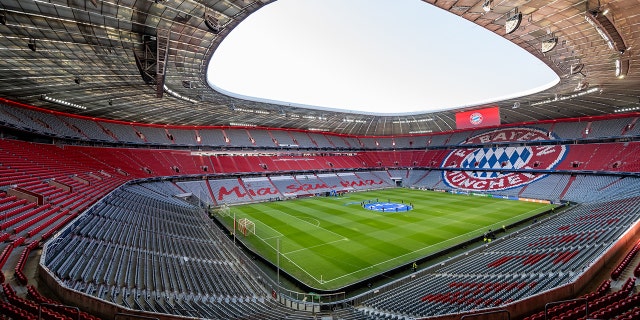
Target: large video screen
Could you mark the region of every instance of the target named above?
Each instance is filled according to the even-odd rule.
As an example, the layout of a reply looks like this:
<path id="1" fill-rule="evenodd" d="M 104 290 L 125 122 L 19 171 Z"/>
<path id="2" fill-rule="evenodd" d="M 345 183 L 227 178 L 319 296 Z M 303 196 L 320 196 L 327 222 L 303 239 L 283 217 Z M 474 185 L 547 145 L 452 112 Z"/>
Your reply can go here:
<path id="1" fill-rule="evenodd" d="M 484 127 L 492 126 L 496 126 L 500 125 L 500 114 L 499 107 L 495 106 L 497 107 L 493 107 L 469 111 L 461 112 L 456 113 L 456 125 L 457 129 L 477 128 Z"/>

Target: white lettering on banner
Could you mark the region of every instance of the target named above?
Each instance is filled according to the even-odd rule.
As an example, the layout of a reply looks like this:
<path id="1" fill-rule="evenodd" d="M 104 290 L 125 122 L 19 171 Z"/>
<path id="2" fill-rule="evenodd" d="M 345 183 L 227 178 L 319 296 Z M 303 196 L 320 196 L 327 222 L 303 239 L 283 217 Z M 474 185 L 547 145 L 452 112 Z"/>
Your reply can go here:
<path id="1" fill-rule="evenodd" d="M 562 145 L 489 147 L 479 148 L 464 148 L 465 145 L 484 144 L 494 142 L 553 140 L 555 136 L 542 129 L 517 127 L 497 129 L 467 138 L 458 149 L 451 151 L 443 160 L 440 166 L 450 168 L 460 168 L 460 171 L 444 171 L 442 176 L 444 183 L 451 187 L 464 190 L 494 191 L 507 189 L 522 186 L 545 177 L 545 174 L 534 174 L 527 172 L 518 172 L 518 170 L 550 170 L 555 168 L 564 157 L 570 147 Z"/>

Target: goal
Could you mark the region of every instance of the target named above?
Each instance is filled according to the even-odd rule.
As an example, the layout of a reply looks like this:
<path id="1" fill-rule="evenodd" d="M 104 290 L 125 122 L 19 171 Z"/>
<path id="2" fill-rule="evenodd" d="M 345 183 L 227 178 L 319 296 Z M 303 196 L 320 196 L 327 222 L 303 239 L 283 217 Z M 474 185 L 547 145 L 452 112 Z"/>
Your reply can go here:
<path id="1" fill-rule="evenodd" d="M 246 218 L 242 218 L 238 220 L 237 224 L 237 228 L 245 237 L 249 234 L 255 234 L 255 224 L 250 220 Z"/>
<path id="2" fill-rule="evenodd" d="M 230 209 L 228 205 L 226 204 L 222 204 L 217 210 L 218 214 L 219 214 L 224 217 L 230 216 Z"/>

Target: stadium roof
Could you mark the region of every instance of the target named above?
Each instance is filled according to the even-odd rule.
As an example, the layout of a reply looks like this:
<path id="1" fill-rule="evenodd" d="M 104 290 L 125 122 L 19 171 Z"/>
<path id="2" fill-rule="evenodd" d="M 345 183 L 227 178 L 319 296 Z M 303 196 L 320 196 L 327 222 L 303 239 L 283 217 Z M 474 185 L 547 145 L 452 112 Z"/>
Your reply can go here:
<path id="1" fill-rule="evenodd" d="M 158 124 L 211 125 L 249 124 L 270 127 L 313 129 L 360 135 L 392 135 L 455 130 L 455 110 L 403 116 L 381 116 L 342 112 L 323 111 L 237 99 L 217 92 L 206 85 L 207 62 L 225 36 L 248 16 L 273 0 L 78 0 L 72 1 L 0 0 L 0 96 L 45 108 L 93 117 Z M 528 96 L 496 102 L 501 110 L 502 123 L 509 123 L 612 114 L 622 111 L 632 111 L 640 107 L 640 75 L 637 71 L 640 43 L 640 1 L 599 0 L 427 0 L 432 4 L 471 21 L 502 36 L 525 49 L 551 67 L 562 78 L 559 84 L 547 90 Z M 516 14 L 516 9 L 523 16 L 520 25 L 512 34 L 506 34 L 505 21 Z M 504 77 L 519 77 L 517 69 Z"/>

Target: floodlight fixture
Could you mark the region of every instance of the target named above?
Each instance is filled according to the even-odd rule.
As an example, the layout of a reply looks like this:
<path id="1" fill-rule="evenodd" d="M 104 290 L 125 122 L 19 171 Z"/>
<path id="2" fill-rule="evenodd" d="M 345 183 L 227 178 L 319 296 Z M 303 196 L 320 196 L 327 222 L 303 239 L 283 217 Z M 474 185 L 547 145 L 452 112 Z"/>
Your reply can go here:
<path id="1" fill-rule="evenodd" d="M 571 65 L 570 72 L 570 74 L 575 74 L 579 73 L 583 70 L 584 66 L 584 63 L 579 63 Z"/>
<path id="2" fill-rule="evenodd" d="M 432 130 L 416 130 L 408 132 L 411 134 L 418 134 L 427 133 L 431 133 L 434 131 Z"/>
<path id="3" fill-rule="evenodd" d="M 575 91 L 581 91 L 589 87 L 589 82 L 583 79 L 584 80 L 579 81 L 577 85 L 574 90 Z"/>
<path id="4" fill-rule="evenodd" d="M 483 11 L 485 12 L 489 12 L 491 9 L 491 1 L 489 0 L 485 0 L 483 5 L 482 6 Z"/>
<path id="5" fill-rule="evenodd" d="M 229 126 L 242 127 L 257 127 L 257 125 L 252 123 L 236 122 L 229 122 Z"/>
<path id="6" fill-rule="evenodd" d="M 204 20 L 205 24 L 209 29 L 212 33 L 217 34 L 221 31 L 222 28 L 217 18 L 212 15 L 207 13 Z"/>
<path id="7" fill-rule="evenodd" d="M 552 35 L 550 37 L 542 41 L 541 46 L 541 51 L 542 53 L 546 53 L 552 50 L 556 47 L 558 40 L 558 38 Z"/>
<path id="8" fill-rule="evenodd" d="M 514 32 L 520 26 L 522 19 L 522 13 L 518 12 L 518 8 L 515 8 L 514 15 L 507 18 L 505 24 L 505 30 L 506 34 L 509 34 Z"/>
<path id="9" fill-rule="evenodd" d="M 623 113 L 633 111 L 640 110 L 640 106 L 636 106 L 632 107 L 627 107 L 614 110 L 615 113 Z"/>
<path id="10" fill-rule="evenodd" d="M 630 66 L 629 60 L 616 59 L 615 64 L 615 76 L 619 79 L 623 79 L 627 76 Z"/>
<path id="11" fill-rule="evenodd" d="M 42 96 L 41 94 L 41 99 L 48 102 L 57 104 L 61 105 L 78 109 L 84 110 L 88 109 L 85 106 L 59 99 L 50 97 L 48 95 L 44 94 Z"/>
<path id="12" fill-rule="evenodd" d="M 28 47 L 31 51 L 36 52 L 37 50 L 36 40 L 32 38 L 28 40 Z"/>
<path id="13" fill-rule="evenodd" d="M 604 13 L 611 11 L 607 8 L 602 11 L 602 7 L 598 6 L 597 8 L 589 10 L 585 17 L 586 21 L 592 26 L 594 27 L 597 32 L 602 38 L 610 49 L 616 51 L 620 54 L 624 54 L 627 48 L 621 34 L 612 22 Z"/>
<path id="14" fill-rule="evenodd" d="M 192 103 L 194 103 L 195 104 L 199 102 L 195 100 L 182 95 L 170 89 L 165 85 L 164 84 L 163 88 L 165 92 L 166 92 L 173 97 L 176 98 Z"/>

